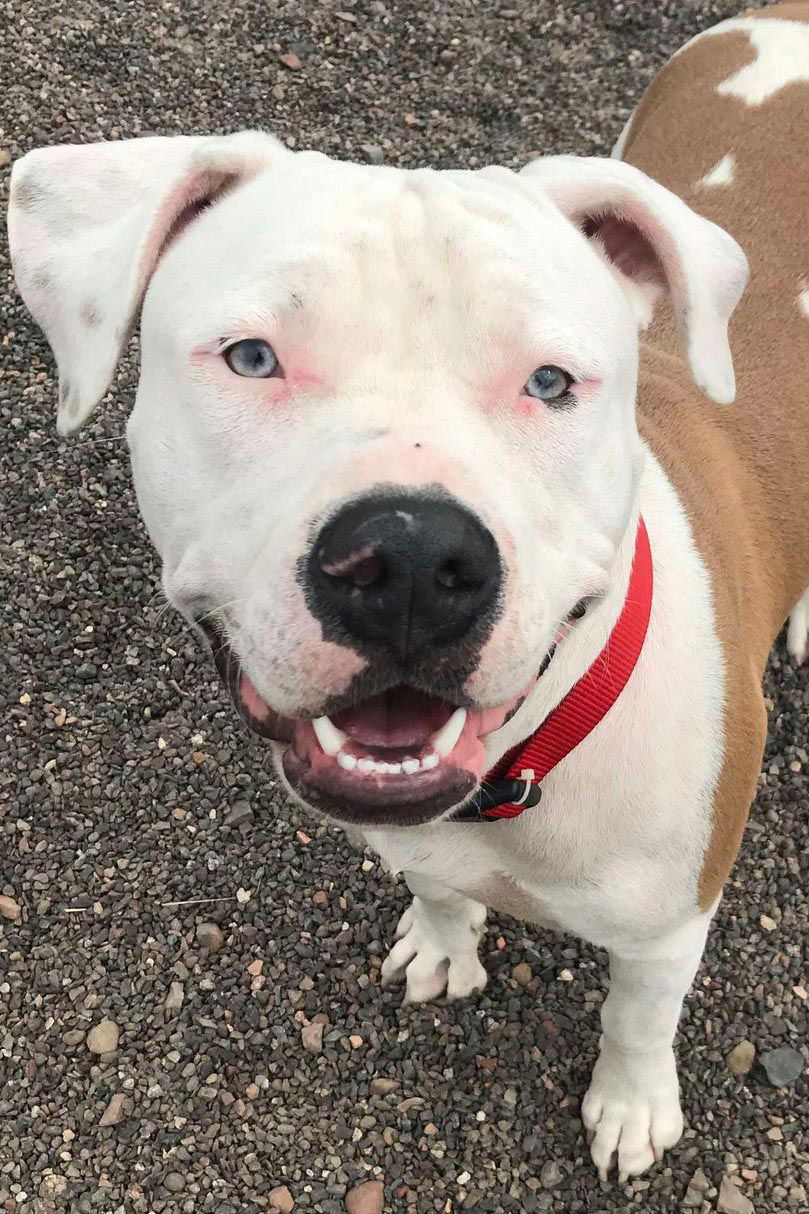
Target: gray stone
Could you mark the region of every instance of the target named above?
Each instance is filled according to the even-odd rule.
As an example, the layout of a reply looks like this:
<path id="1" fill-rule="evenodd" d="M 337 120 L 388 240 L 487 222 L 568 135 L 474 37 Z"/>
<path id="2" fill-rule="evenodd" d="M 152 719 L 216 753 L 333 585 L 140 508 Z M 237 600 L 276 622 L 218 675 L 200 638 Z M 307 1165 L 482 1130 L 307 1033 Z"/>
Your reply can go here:
<path id="1" fill-rule="evenodd" d="M 253 811 L 250 803 L 245 800 L 241 800 L 234 803 L 230 809 L 224 820 L 224 825 L 231 827 L 235 827 L 252 822 L 254 818 Z"/>
<path id="2" fill-rule="evenodd" d="M 557 1186 L 564 1178 L 564 1173 L 558 1163 L 554 1160 L 548 1160 L 542 1167 L 539 1178 L 541 1184 L 544 1189 L 551 1189 Z"/>
<path id="3" fill-rule="evenodd" d="M 184 1000 L 184 988 L 182 983 L 178 981 L 172 981 L 170 985 L 169 991 L 166 997 L 164 1005 L 165 1010 L 169 1012 L 178 1012 L 182 1007 Z"/>
<path id="4" fill-rule="evenodd" d="M 769 1081 L 774 1087 L 785 1087 L 794 1083 L 802 1073 L 805 1063 L 803 1055 L 795 1048 L 788 1046 L 781 1046 L 773 1050 L 761 1055 L 761 1063 Z"/>

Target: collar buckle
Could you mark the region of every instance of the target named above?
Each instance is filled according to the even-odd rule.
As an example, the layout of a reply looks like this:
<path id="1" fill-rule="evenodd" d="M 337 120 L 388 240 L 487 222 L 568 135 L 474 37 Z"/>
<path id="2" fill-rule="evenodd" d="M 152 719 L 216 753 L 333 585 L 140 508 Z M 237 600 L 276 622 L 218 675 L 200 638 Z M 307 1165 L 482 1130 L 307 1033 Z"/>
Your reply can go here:
<path id="1" fill-rule="evenodd" d="M 451 817 L 453 822 L 491 822 L 518 816 L 523 810 L 538 805 L 542 795 L 540 784 L 534 782 L 535 774 L 533 770 L 526 768 L 521 771 L 519 778 L 487 780 L 480 785 L 471 799 Z"/>

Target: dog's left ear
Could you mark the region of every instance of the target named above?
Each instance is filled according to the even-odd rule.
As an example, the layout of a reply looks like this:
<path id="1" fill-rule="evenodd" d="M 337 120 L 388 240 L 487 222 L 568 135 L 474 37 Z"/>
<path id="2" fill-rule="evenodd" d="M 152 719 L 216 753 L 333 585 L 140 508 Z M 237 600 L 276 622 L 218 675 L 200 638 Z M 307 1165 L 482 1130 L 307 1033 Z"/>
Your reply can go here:
<path id="1" fill-rule="evenodd" d="M 51 344 L 59 369 L 58 429 L 63 435 L 78 428 L 107 390 L 160 255 L 202 211 L 244 181 L 289 152 L 269 134 L 253 131 L 218 137 L 152 137 L 114 142 L 49 147 L 32 151 L 16 162 L 12 173 L 8 225 L 12 262 L 20 294 Z"/>
<path id="2" fill-rule="evenodd" d="M 600 250 L 617 269 L 648 296 L 650 303 L 664 290 L 670 297 L 680 337 L 695 382 L 714 402 L 730 403 L 735 397 L 735 379 L 727 332 L 728 321 L 746 285 L 748 269 L 744 252 L 728 233 L 692 210 L 681 199 L 630 164 L 614 159 L 561 156 L 537 159 L 522 170 Z"/>

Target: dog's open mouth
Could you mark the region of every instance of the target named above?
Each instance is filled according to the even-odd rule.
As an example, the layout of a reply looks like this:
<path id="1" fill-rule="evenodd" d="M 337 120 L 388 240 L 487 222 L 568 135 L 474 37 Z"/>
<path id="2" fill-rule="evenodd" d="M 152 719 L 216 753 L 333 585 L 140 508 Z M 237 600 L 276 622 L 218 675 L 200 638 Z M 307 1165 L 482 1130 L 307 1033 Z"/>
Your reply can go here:
<path id="1" fill-rule="evenodd" d="M 350 820 L 408 824 L 429 819 L 463 802 L 483 777 L 485 759 L 483 741 L 485 735 L 500 727 L 518 700 L 494 709 L 475 710 L 457 706 L 437 697 L 401 685 L 331 715 L 296 724 L 292 743 L 283 756 L 285 774 L 299 794 L 311 803 L 313 791 L 322 807 Z"/>
<path id="2" fill-rule="evenodd" d="M 344 822 L 371 825 L 414 825 L 429 821 L 461 805 L 473 792 L 485 775 L 485 739 L 512 717 L 551 661 L 559 642 L 584 614 L 588 600 L 581 599 L 562 623 L 538 671 L 516 697 L 493 708 L 469 707 L 406 685 L 397 685 L 317 717 L 290 717 L 275 713 L 246 674 L 223 629 L 210 613 L 196 619 L 208 640 L 218 669 L 240 714 L 252 730 L 279 746 L 285 778 L 305 803 Z"/>
<path id="3" fill-rule="evenodd" d="M 239 704 L 248 722 L 263 733 L 269 724 L 277 740 L 288 742 L 282 756 L 283 770 L 292 788 L 309 804 L 345 821 L 410 825 L 429 820 L 462 803 L 483 777 L 485 758 L 483 738 L 503 723 L 524 697 L 493 709 L 480 710 L 457 706 L 441 698 L 404 686 L 397 686 L 328 715 L 284 721 L 283 738 L 279 738 L 279 720 L 262 700 L 246 673 L 240 673 Z"/>
<path id="4" fill-rule="evenodd" d="M 483 709 L 460 706 L 442 698 L 401 684 L 326 715 L 313 718 L 294 718 L 277 715 L 261 696 L 217 626 L 201 621 L 219 670 L 242 717 L 255 732 L 283 746 L 282 765 L 290 785 L 306 803 L 349 823 L 412 825 L 428 821 L 461 804 L 473 792 L 485 773 L 484 737 L 500 727 L 517 710 L 529 688 L 501 706 Z"/>

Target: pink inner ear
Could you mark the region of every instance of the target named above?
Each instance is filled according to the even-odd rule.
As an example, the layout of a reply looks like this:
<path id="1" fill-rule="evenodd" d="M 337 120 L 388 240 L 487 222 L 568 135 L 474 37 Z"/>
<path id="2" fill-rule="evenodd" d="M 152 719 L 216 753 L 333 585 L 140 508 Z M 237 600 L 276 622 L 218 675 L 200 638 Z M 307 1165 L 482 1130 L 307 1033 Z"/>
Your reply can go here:
<path id="1" fill-rule="evenodd" d="M 218 172 L 206 169 L 187 178 L 166 198 L 156 212 L 147 241 L 142 251 L 138 272 L 137 290 L 139 299 L 143 298 L 150 279 L 160 259 L 199 215 L 239 184 L 241 178 L 234 172 Z"/>
<path id="2" fill-rule="evenodd" d="M 626 276 L 639 283 L 666 284 L 666 278 L 660 261 L 651 244 L 636 224 L 629 220 L 612 215 L 596 217 L 587 217 L 582 224 L 586 236 L 599 242 L 612 263 Z"/>

